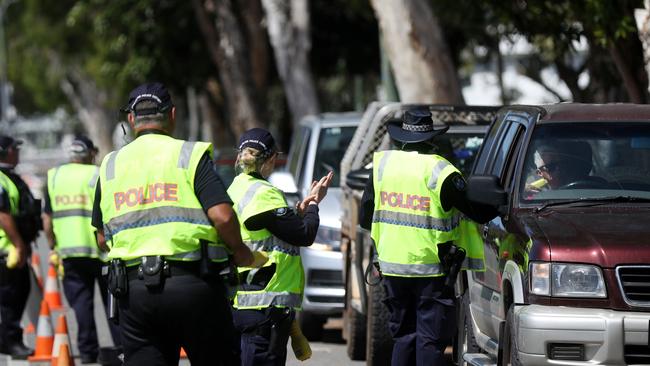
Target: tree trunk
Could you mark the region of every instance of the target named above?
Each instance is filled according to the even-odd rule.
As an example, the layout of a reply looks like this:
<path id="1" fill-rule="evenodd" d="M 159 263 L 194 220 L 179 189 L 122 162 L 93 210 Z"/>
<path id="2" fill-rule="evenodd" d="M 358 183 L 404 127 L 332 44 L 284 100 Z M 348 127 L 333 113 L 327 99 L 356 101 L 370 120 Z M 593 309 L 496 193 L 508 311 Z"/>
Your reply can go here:
<path id="1" fill-rule="evenodd" d="M 402 1 L 384 0 L 371 0 L 383 37 L 384 46 L 390 60 L 400 96 L 401 101 L 412 103 L 437 103 L 464 104 L 458 77 L 450 56 L 449 50 L 438 22 L 427 0 L 406 0 Z"/>
<path id="2" fill-rule="evenodd" d="M 309 12 L 307 0 L 262 0 L 267 19 L 267 27 L 271 43 L 273 47 L 277 69 L 283 84 L 289 108 L 292 114 L 294 125 L 305 115 L 318 113 L 320 108 L 314 82 L 309 63 L 309 54 L 311 47 L 309 24 Z"/>
<path id="3" fill-rule="evenodd" d="M 63 73 L 60 83 L 60 87 L 75 110 L 78 117 L 85 129 L 89 137 L 99 149 L 97 159 L 101 161 L 104 155 L 105 155 L 114 149 L 112 135 L 113 137 L 113 130 L 116 120 L 111 118 L 104 107 L 107 99 L 107 92 L 98 88 L 94 81 L 82 74 L 83 73 L 73 66 L 68 65 L 64 66 L 60 59 L 57 55 L 50 54 L 50 59 L 54 67 Z"/>
<path id="4" fill-rule="evenodd" d="M 647 78 L 650 79 L 650 0 L 644 0 L 644 9 L 635 9 L 635 16 L 638 32 L 639 38 L 641 42 L 643 49 L 643 57 Z"/>
<path id="5" fill-rule="evenodd" d="M 188 136 L 187 140 L 192 141 L 199 140 L 199 135 L 200 121 L 199 116 L 200 112 L 199 109 L 199 105 L 196 92 L 194 88 L 190 86 L 186 88 L 187 101 L 188 119 Z"/>
<path id="6" fill-rule="evenodd" d="M 211 78 L 206 81 L 204 94 L 203 92 L 200 100 L 201 106 L 204 138 L 210 138 L 214 143 L 215 147 L 229 149 L 235 148 L 240 135 L 236 131 L 232 130 L 232 126 L 226 123 L 218 112 L 219 108 L 223 105 L 224 101 L 219 83 L 215 79 Z"/>
<path id="7" fill-rule="evenodd" d="M 269 62 L 270 52 L 269 43 L 266 30 L 264 24 L 264 13 L 260 0 L 237 0 L 238 13 L 242 20 L 242 24 L 245 30 L 246 39 L 248 42 L 248 55 L 251 65 L 252 79 L 260 97 L 267 86 L 269 75 Z"/>
<path id="8" fill-rule="evenodd" d="M 238 136 L 248 129 L 262 125 L 260 107 L 257 101 L 251 77 L 244 39 L 233 11 L 231 0 L 218 0 L 213 3 L 209 1 L 203 4 L 200 0 L 192 0 L 198 24 L 203 34 L 212 60 L 219 71 L 219 76 L 227 102 L 229 123 L 232 130 Z M 210 11 L 214 8 L 217 20 L 213 20 Z"/>
<path id="9" fill-rule="evenodd" d="M 647 78 L 637 73 L 634 60 L 636 52 L 633 52 L 633 47 L 623 40 L 614 42 L 610 41 L 607 48 L 617 68 L 622 79 L 631 103 L 646 103 L 646 96 L 644 90 L 648 88 Z"/>

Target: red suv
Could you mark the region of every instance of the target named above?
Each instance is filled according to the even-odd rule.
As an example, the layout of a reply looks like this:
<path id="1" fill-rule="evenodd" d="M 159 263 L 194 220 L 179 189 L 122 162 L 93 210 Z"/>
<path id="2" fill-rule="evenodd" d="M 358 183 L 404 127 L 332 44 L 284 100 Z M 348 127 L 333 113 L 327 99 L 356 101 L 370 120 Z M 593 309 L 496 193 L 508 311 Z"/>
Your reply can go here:
<path id="1" fill-rule="evenodd" d="M 584 104 L 558 104 L 541 106 L 511 106 L 502 108 L 489 130 L 468 182 L 468 193 L 473 200 L 493 206 L 500 214 L 494 220 L 477 228 L 483 236 L 486 271 L 468 273 L 464 280 L 460 313 L 457 360 L 459 364 L 538 365 L 649 365 L 650 359 L 650 106 L 623 104 L 592 105 Z"/>

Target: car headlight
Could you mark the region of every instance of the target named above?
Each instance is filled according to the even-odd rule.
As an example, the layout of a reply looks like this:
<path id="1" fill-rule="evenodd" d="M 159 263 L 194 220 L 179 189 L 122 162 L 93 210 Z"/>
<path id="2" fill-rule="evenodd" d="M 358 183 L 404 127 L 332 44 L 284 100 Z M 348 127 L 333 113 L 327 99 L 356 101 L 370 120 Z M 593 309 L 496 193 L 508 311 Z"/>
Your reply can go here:
<path id="1" fill-rule="evenodd" d="M 333 228 L 324 226 L 320 226 L 317 232 L 314 242 L 310 247 L 310 249 L 327 251 L 338 250 L 340 249 L 340 230 Z"/>
<path id="2" fill-rule="evenodd" d="M 530 264 L 531 268 L 530 286 L 532 294 L 559 297 L 604 298 L 607 296 L 601 269 L 594 265 L 559 263 L 548 263 L 534 262 Z"/>

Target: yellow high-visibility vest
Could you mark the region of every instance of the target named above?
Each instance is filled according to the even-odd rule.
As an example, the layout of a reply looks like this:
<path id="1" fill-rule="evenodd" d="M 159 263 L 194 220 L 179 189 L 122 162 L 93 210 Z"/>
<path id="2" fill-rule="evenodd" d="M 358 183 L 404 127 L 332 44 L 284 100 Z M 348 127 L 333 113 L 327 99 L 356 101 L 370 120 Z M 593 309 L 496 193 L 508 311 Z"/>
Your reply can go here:
<path id="1" fill-rule="evenodd" d="M 202 156 L 207 152 L 211 155 L 212 147 L 210 143 L 178 140 L 165 135 L 151 134 L 139 137 L 121 149 L 110 153 L 103 159 L 100 169 L 100 183 L 102 192 L 100 205 L 102 211 L 105 237 L 110 248 L 108 258 L 120 258 L 127 261 L 145 256 L 160 255 L 170 260 L 185 261 L 195 261 L 201 258 L 200 242 L 208 241 L 208 257 L 215 262 L 225 262 L 228 258 L 228 253 L 194 193 L 194 181 L 196 169 Z"/>
<path id="2" fill-rule="evenodd" d="M 18 189 L 11 179 L 0 170 L 0 185 L 2 189 L 6 191 L 9 199 L 10 207 L 10 214 L 15 217 L 18 213 L 19 206 L 20 194 Z M 14 244 L 10 241 L 6 234 L 4 230 L 0 228 L 0 253 L 7 253 Z"/>
<path id="3" fill-rule="evenodd" d="M 96 244 L 95 229 L 91 223 L 95 189 L 99 174 L 98 166 L 87 164 L 69 163 L 49 170 L 47 176 L 48 191 L 52 212 L 52 221 L 53 229 L 56 239 L 56 249 L 61 258 L 80 257 L 100 258 L 100 252 Z"/>
<path id="4" fill-rule="evenodd" d="M 460 173 L 458 169 L 441 156 L 420 154 L 416 152 L 394 151 L 375 152 L 373 159 L 373 180 L 375 199 L 371 236 L 375 243 L 381 270 L 383 275 L 406 277 L 431 277 L 445 275 L 438 256 L 437 244 L 449 242 L 453 242 L 467 250 L 467 256 L 464 268 L 479 270 L 483 268 L 482 242 L 477 242 L 475 234 L 471 232 L 471 223 L 455 208 L 446 211 L 442 208 L 440 195 L 443 182 L 453 173 Z"/>
<path id="5" fill-rule="evenodd" d="M 269 255 L 269 259 L 265 266 L 276 265 L 275 272 L 264 289 L 256 291 L 237 291 L 233 306 L 238 309 L 259 309 L 272 306 L 293 308 L 297 309 L 301 307 L 305 278 L 300 255 L 300 248 L 285 242 L 272 235 L 270 231 L 265 229 L 253 231 L 248 230 L 244 224 L 246 220 L 258 214 L 280 208 L 286 208 L 287 204 L 282 192 L 264 180 L 253 177 L 247 174 L 239 174 L 233 181 L 228 190 L 229 195 L 234 203 L 234 208 L 240 223 L 242 240 L 251 250 L 267 252 Z M 255 271 L 255 269 L 241 268 L 240 271 Z"/>

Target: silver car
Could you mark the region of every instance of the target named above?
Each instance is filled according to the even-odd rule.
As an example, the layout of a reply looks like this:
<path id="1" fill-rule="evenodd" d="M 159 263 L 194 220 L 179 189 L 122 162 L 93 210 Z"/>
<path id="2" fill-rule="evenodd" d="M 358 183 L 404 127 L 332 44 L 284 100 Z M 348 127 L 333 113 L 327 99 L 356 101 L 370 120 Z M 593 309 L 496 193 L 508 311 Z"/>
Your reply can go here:
<path id="1" fill-rule="evenodd" d="M 335 173 L 326 197 L 319 205 L 320 226 L 313 245 L 300 249 L 306 277 L 305 292 L 303 303 L 303 310 L 298 317 L 304 334 L 312 341 L 321 338 L 324 324 L 329 316 L 339 316 L 344 306 L 345 291 L 342 279 L 342 257 L 340 249 L 341 209 L 341 195 L 339 169 L 340 163 L 361 118 L 361 113 L 327 113 L 306 117 L 300 122 L 299 129 L 295 131 L 284 170 L 273 173 L 269 178 L 270 182 L 284 191 L 291 204 L 308 195 L 311 182 L 320 178 L 330 171 Z"/>

